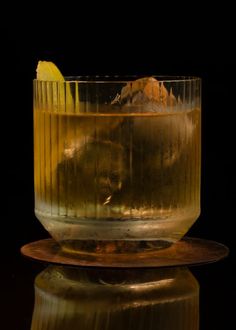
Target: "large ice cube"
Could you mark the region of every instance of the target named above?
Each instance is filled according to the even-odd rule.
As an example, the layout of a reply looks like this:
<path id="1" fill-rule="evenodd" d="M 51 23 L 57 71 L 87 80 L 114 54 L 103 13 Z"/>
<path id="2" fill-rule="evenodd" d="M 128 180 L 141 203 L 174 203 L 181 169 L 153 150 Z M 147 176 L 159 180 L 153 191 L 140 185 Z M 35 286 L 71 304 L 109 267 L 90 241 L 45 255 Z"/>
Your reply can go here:
<path id="1" fill-rule="evenodd" d="M 121 104 L 121 112 L 138 113 L 133 117 L 132 134 L 132 142 L 134 146 L 134 151 L 141 152 L 142 148 L 154 152 L 148 157 L 149 161 L 155 163 L 156 168 L 170 166 L 177 160 L 188 145 L 194 129 L 194 125 L 188 114 L 188 110 L 184 106 L 179 98 L 173 95 L 172 90 L 168 91 L 162 82 L 157 81 L 154 77 L 148 77 L 129 82 L 126 86 L 122 88 L 118 102 Z"/>
<path id="2" fill-rule="evenodd" d="M 137 149 L 141 150 L 142 149 L 147 149 L 150 154 L 146 163 L 150 161 L 150 166 L 153 166 L 152 162 L 155 163 L 156 168 L 171 166 L 174 162 L 178 160 L 180 156 L 189 145 L 194 128 L 193 122 L 189 118 L 187 113 L 176 113 L 167 115 L 143 117 L 135 117 L 133 123 L 133 140 L 134 148 L 137 144 Z"/>
<path id="3" fill-rule="evenodd" d="M 110 141 L 98 141 L 91 139 L 78 148 L 72 147 L 71 150 L 64 155 L 64 160 L 57 166 L 57 175 L 59 179 L 60 187 L 60 196 L 66 196 L 62 199 L 68 199 L 69 202 L 74 205 L 84 205 L 87 203 L 105 205 L 111 202 L 114 194 L 121 189 L 123 181 L 125 177 L 124 152 L 123 147 L 118 143 L 114 143 Z"/>

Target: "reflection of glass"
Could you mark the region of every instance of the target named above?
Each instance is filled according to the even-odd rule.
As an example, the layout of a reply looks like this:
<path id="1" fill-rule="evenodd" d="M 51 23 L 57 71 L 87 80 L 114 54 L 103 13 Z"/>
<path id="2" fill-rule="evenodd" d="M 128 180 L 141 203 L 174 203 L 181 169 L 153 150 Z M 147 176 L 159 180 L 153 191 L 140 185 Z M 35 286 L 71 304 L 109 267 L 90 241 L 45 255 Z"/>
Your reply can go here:
<path id="1" fill-rule="evenodd" d="M 72 80 L 64 82 L 34 81 L 35 163 L 35 211 L 38 218 L 55 239 L 66 249 L 72 251 L 85 251 L 91 253 L 107 253 L 136 252 L 147 249 L 166 247 L 182 237 L 197 218 L 200 211 L 199 183 L 200 179 L 200 79 L 184 77 L 165 79 L 148 78 L 131 81 L 84 81 Z"/>
<path id="2" fill-rule="evenodd" d="M 196 280 L 187 268 L 133 270 L 85 269 L 50 266 L 38 275 L 35 281 L 35 303 L 31 330 L 43 330 L 47 329 L 54 330 L 66 329 L 75 330 L 81 329 L 96 330 L 136 329 L 145 330 L 163 329 L 170 330 L 197 330 L 199 322 L 199 287 Z"/>

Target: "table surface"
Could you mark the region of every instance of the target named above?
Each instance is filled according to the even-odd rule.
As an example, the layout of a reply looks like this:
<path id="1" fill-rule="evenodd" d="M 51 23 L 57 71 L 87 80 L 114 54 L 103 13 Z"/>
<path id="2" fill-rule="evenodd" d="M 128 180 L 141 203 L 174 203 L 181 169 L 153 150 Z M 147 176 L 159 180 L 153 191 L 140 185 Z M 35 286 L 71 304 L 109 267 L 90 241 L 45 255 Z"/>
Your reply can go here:
<path id="1" fill-rule="evenodd" d="M 34 306 L 34 283 L 36 276 L 46 268 L 49 264 L 37 262 L 27 259 L 20 254 L 20 251 L 17 247 L 3 257 L 1 271 L 1 323 L 5 325 L 4 329 L 13 330 L 26 330 L 31 328 L 31 323 Z M 235 306 L 234 302 L 236 292 L 234 262 L 234 254 L 230 253 L 228 257 L 216 263 L 199 266 L 189 267 L 191 272 L 197 280 L 200 286 L 200 329 L 226 329 L 231 328 L 230 324 L 234 321 Z"/>

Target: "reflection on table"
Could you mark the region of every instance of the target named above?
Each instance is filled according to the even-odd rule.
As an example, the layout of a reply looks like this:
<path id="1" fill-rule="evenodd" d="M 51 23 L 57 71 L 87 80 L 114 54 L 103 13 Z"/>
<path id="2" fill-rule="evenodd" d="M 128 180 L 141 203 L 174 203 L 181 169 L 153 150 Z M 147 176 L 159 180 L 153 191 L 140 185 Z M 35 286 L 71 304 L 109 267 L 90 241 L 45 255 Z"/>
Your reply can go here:
<path id="1" fill-rule="evenodd" d="M 187 268 L 134 269 L 119 270 L 119 269 L 77 268 L 57 266 L 49 266 L 35 278 L 35 303 L 32 321 L 31 330 L 58 330 L 62 329 L 79 330 L 111 330 L 121 329 L 150 330 L 158 329 L 173 330 L 199 330 L 199 286 L 197 281 Z"/>

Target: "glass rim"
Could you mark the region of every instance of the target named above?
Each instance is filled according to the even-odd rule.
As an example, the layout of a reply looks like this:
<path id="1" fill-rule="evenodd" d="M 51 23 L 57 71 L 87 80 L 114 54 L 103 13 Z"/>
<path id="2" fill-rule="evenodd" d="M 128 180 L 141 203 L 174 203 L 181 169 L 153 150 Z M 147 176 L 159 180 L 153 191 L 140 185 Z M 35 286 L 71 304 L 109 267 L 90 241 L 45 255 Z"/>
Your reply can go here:
<path id="1" fill-rule="evenodd" d="M 96 83 L 100 84 L 115 83 L 125 83 L 125 84 L 134 82 L 135 80 L 143 78 L 152 78 L 156 79 L 159 83 L 176 83 L 191 82 L 196 81 L 201 82 L 202 78 L 197 76 L 193 76 L 171 75 L 153 75 L 149 76 L 141 75 L 90 75 L 92 76 L 86 75 L 81 75 L 79 76 L 64 76 L 65 80 L 66 81 L 54 80 L 43 80 L 35 78 L 33 81 L 40 82 L 64 83 Z"/>

